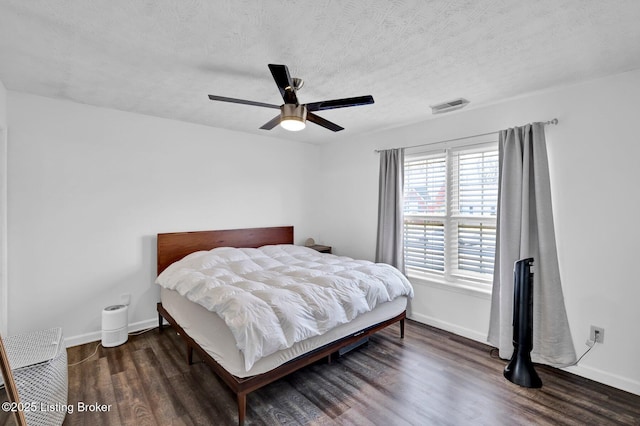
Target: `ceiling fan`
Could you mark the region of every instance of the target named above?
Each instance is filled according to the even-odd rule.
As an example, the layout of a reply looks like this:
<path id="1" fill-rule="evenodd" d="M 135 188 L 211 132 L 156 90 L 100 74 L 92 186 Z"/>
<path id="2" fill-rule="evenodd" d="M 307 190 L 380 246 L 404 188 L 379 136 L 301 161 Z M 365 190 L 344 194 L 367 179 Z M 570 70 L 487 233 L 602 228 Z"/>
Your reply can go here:
<path id="1" fill-rule="evenodd" d="M 307 120 L 335 132 L 345 129 L 344 128 L 313 113 L 318 111 L 369 104 L 375 103 L 371 95 L 302 104 L 299 103 L 296 93 L 304 84 L 303 80 L 298 78 L 291 78 L 286 65 L 269 64 L 268 66 L 284 101 L 282 105 L 278 105 L 233 98 L 214 95 L 208 95 L 211 100 L 250 105 L 271 108 L 280 109 L 280 114 L 259 128 L 269 131 L 279 124 L 287 130 L 296 131 L 304 129 Z"/>

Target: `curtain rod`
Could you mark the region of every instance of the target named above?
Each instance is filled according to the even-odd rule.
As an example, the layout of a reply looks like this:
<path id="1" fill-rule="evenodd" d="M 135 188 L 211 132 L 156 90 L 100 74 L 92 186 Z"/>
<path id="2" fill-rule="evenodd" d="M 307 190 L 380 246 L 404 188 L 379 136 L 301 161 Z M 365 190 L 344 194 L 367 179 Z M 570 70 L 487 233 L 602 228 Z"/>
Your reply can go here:
<path id="1" fill-rule="evenodd" d="M 415 148 L 435 144 L 450 142 L 467 139 L 491 135 L 499 132 L 500 130 L 496 131 L 479 134 L 461 137 L 438 141 L 421 144 L 417 145 L 402 147 L 400 148 Z M 552 118 L 554 119 L 542 123 L 545 125 L 557 125 L 559 121 L 557 118 Z M 373 152 L 378 153 L 384 151 L 384 150 L 377 149 Z"/>

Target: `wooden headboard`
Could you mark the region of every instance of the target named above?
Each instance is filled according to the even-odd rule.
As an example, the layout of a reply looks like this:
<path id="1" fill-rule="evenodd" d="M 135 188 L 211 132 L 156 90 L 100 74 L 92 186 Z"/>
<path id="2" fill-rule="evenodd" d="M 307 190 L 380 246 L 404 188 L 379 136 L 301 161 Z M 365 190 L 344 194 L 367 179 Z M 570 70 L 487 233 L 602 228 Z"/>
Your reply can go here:
<path id="1" fill-rule="evenodd" d="M 197 251 L 208 250 L 218 247 L 238 247 L 257 248 L 265 245 L 282 244 L 293 244 L 293 226 L 286 226 L 282 227 L 254 228 L 242 229 L 165 233 L 157 234 L 157 271 L 158 275 L 171 264 L 189 254 Z"/>

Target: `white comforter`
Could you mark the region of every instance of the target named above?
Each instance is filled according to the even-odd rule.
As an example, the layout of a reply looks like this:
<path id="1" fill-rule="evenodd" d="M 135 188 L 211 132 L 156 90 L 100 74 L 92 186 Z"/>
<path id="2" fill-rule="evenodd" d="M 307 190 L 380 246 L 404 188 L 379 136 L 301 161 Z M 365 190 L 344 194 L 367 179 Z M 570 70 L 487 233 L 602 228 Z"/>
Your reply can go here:
<path id="1" fill-rule="evenodd" d="M 230 328 L 244 357 L 247 371 L 261 357 L 292 346 L 296 342 L 321 334 L 401 295 L 413 297 L 413 290 L 408 280 L 396 269 L 388 265 L 319 253 L 311 248 L 289 245 L 272 245 L 257 249 L 245 248 L 239 249 L 226 247 L 192 253 L 164 270 L 155 281 L 160 285 L 172 290 L 218 314 Z"/>

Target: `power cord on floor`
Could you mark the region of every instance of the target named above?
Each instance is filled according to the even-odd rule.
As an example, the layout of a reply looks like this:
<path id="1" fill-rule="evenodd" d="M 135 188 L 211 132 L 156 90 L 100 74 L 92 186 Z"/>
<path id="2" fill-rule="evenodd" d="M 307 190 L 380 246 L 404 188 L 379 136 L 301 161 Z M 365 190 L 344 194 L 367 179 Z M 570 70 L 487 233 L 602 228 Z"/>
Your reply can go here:
<path id="1" fill-rule="evenodd" d="M 97 353 L 98 349 L 101 345 L 101 342 L 98 342 L 92 354 L 78 362 L 70 364 L 68 364 L 68 367 L 74 366 L 85 362 L 91 358 Z M 158 327 L 151 327 L 146 329 L 145 329 L 135 332 L 128 333 L 129 336 L 138 336 L 148 332 Z"/>
<path id="2" fill-rule="evenodd" d="M 148 332 L 149 331 L 159 328 L 154 326 L 146 329 L 140 330 L 136 332 L 131 332 L 127 334 L 130 336 L 138 336 Z"/>
<path id="3" fill-rule="evenodd" d="M 92 354 L 82 360 L 75 363 L 69 364 L 68 363 L 68 367 L 74 366 L 79 364 L 83 363 L 91 358 L 97 353 L 98 349 L 101 345 L 100 341 L 96 346 L 95 349 Z"/>
<path id="4" fill-rule="evenodd" d="M 555 366 L 553 367 L 559 368 L 563 368 L 577 365 L 583 358 L 588 353 L 589 353 L 598 342 L 596 341 L 588 340 L 586 344 L 587 344 L 588 348 L 575 362 L 568 364 Z M 501 358 L 497 354 L 499 349 L 495 348 L 491 348 L 489 352 L 490 357 L 493 358 Z"/>
<path id="5" fill-rule="evenodd" d="M 563 368 L 577 365 L 587 353 L 589 353 L 598 342 L 596 341 L 587 340 L 587 343 L 586 343 L 589 348 L 573 363 L 568 364 L 564 365 L 556 366 L 555 367 L 559 368 Z"/>

